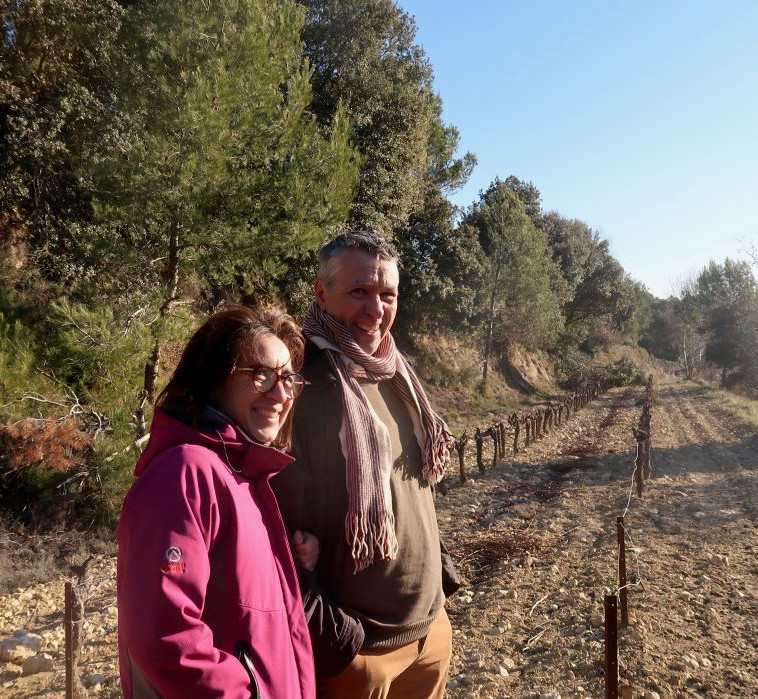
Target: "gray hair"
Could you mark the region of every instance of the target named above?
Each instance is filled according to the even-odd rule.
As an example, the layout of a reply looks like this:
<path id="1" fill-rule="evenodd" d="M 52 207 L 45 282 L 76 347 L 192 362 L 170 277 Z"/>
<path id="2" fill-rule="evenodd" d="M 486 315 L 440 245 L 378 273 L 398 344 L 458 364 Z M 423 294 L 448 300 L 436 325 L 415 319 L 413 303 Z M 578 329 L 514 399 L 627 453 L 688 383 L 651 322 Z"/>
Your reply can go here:
<path id="1" fill-rule="evenodd" d="M 399 262 L 400 255 L 394 245 L 372 231 L 351 230 L 338 235 L 323 245 L 317 252 L 319 264 L 318 276 L 326 286 L 331 285 L 334 262 L 339 255 L 348 250 L 358 250 L 382 260 Z"/>

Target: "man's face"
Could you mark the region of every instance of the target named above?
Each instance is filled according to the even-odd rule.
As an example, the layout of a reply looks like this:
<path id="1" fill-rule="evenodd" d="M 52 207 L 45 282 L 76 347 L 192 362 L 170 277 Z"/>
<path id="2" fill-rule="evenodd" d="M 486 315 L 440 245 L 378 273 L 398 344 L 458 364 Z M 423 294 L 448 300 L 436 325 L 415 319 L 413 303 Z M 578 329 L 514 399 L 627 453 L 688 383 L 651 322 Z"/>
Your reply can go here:
<path id="1" fill-rule="evenodd" d="M 316 300 L 320 308 L 345 325 L 358 345 L 366 354 L 373 355 L 384 337 L 389 331 L 396 315 L 399 278 L 398 266 L 395 261 L 382 260 L 360 250 L 346 250 L 331 261 L 331 276 L 328 284 L 317 278 L 315 286 Z"/>

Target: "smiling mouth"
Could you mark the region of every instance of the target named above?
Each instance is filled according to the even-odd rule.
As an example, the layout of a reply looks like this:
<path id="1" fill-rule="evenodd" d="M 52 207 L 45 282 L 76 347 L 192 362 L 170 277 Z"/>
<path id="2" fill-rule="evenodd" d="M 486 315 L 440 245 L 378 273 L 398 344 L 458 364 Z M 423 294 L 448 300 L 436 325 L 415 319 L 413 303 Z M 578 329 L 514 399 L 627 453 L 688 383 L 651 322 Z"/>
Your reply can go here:
<path id="1" fill-rule="evenodd" d="M 273 409 L 258 408 L 254 411 L 260 415 L 271 420 L 278 419 L 282 411 Z"/>
<path id="2" fill-rule="evenodd" d="M 379 332 L 380 328 L 381 327 L 371 328 L 367 328 L 362 326 L 356 323 L 355 327 L 356 327 L 361 331 L 367 334 L 375 334 Z"/>

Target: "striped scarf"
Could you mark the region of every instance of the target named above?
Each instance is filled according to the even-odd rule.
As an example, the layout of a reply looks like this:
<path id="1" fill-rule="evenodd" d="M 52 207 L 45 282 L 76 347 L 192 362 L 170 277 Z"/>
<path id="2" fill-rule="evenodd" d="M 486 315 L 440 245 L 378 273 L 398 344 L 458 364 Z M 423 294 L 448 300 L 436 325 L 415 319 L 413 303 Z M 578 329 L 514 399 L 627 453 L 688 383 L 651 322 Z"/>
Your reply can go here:
<path id="1" fill-rule="evenodd" d="M 449 449 L 453 439 L 445 423 L 433 410 L 415 373 L 407 361 L 397 349 L 390 333 L 385 335 L 374 355 L 368 355 L 359 347 L 345 326 L 313 303 L 303 322 L 304 334 L 325 352 L 338 380 L 343 404 L 342 447 L 346 463 L 346 483 L 348 494 L 348 511 L 345 522 L 346 536 L 355 565 L 355 572 L 363 570 L 375 562 L 395 558 L 398 547 L 389 481 L 392 465 L 380 449 L 379 428 L 376 416 L 357 380 L 362 377 L 375 381 L 389 380 L 408 408 L 422 452 L 424 478 L 431 486 L 441 480 L 449 460 Z"/>

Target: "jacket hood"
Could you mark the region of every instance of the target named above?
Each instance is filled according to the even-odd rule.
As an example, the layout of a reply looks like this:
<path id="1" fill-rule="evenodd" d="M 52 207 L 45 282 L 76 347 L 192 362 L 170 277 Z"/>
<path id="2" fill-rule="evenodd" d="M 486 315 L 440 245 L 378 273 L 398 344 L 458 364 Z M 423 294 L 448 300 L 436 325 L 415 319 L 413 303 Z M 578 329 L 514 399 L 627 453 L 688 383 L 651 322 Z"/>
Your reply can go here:
<path id="1" fill-rule="evenodd" d="M 199 430 L 172 417 L 160 409 L 156 407 L 151 427 L 150 439 L 147 447 L 137 461 L 134 472 L 135 476 L 140 476 L 163 451 L 176 446 L 198 445 L 215 452 L 226 465 L 249 479 L 264 475 L 272 475 L 294 461 L 293 457 L 274 447 L 265 446 L 252 441 L 227 417 L 213 408 L 206 409 L 201 416 Z"/>

